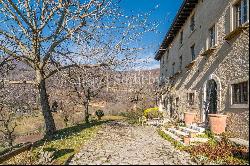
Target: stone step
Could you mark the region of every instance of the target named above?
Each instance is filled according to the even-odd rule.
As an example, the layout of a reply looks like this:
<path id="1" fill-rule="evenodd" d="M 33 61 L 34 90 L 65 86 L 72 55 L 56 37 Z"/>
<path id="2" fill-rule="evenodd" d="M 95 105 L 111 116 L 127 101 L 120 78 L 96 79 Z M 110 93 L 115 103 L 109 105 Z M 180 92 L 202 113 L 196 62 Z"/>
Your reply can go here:
<path id="1" fill-rule="evenodd" d="M 155 120 L 150 120 L 145 123 L 148 125 L 158 125 L 159 123 L 159 121 Z"/>
<path id="2" fill-rule="evenodd" d="M 195 142 L 204 143 L 208 142 L 209 138 L 200 138 L 196 137 L 194 138 L 190 138 L 190 142 L 193 143 Z"/>
<path id="3" fill-rule="evenodd" d="M 179 127 L 183 132 L 188 133 L 200 133 L 196 130 L 195 130 L 185 127 Z"/>
<path id="4" fill-rule="evenodd" d="M 206 129 L 202 127 L 200 127 L 196 125 L 187 125 L 187 128 L 194 130 L 195 130 L 201 133 L 205 132 Z"/>
<path id="5" fill-rule="evenodd" d="M 204 131 L 203 133 L 202 133 L 196 130 L 191 129 L 186 127 L 179 127 L 180 130 L 190 135 L 193 135 L 190 137 L 197 137 L 199 135 L 205 135 Z"/>
<path id="6" fill-rule="evenodd" d="M 249 141 L 238 138 L 229 138 L 229 140 L 237 145 L 244 146 L 248 147 L 249 149 Z"/>
<path id="7" fill-rule="evenodd" d="M 173 133 L 179 136 L 188 136 L 189 134 L 181 131 L 174 128 L 169 128 L 168 131 Z"/>
<path id="8" fill-rule="evenodd" d="M 179 143 L 183 143 L 181 138 L 169 131 L 164 129 L 162 129 L 163 132 L 168 135 L 173 139 L 176 141 L 181 142 Z"/>

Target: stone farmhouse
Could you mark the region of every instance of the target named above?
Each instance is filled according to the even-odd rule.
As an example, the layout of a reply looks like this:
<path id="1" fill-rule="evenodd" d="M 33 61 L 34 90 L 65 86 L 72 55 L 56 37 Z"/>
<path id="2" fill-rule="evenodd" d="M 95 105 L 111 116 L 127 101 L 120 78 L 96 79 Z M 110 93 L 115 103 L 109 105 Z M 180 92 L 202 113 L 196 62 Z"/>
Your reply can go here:
<path id="1" fill-rule="evenodd" d="M 184 112 L 193 112 L 197 113 L 196 119 L 198 123 L 205 123 L 208 118 L 208 114 L 222 114 L 227 115 L 226 131 L 237 137 L 245 139 L 249 139 L 249 47 L 249 0 L 184 0 L 184 1 L 177 14 L 155 57 L 156 60 L 160 61 L 160 78 L 161 96 L 160 109 L 168 116 L 173 116 L 178 113 L 182 117 Z"/>

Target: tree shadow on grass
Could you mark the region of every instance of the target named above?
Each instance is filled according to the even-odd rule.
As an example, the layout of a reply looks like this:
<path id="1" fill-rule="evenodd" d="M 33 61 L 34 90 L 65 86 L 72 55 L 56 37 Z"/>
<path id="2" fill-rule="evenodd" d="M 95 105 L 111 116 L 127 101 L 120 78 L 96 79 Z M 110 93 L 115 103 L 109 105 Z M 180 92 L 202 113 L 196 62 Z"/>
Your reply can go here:
<path id="1" fill-rule="evenodd" d="M 54 152 L 53 155 L 53 160 L 55 160 L 69 153 L 75 152 L 74 151 L 74 149 L 63 149 L 49 148 L 44 148 L 44 151 L 53 152 Z"/>
<path id="2" fill-rule="evenodd" d="M 74 158 L 75 154 L 74 154 L 70 156 L 65 163 L 65 165 L 69 165 L 72 159 Z"/>
<path id="3" fill-rule="evenodd" d="M 93 126 L 98 126 L 108 122 L 112 121 L 114 120 L 104 120 L 102 121 L 98 121 L 87 124 L 87 123 L 80 124 L 70 127 L 66 128 L 56 131 L 56 132 L 52 137 L 48 138 L 49 137 L 44 137 L 42 140 L 38 141 L 33 144 L 33 147 L 38 147 L 42 145 L 46 142 L 49 142 L 61 139 L 64 139 L 70 136 L 75 135 L 79 133 L 88 128 L 95 127 Z"/>

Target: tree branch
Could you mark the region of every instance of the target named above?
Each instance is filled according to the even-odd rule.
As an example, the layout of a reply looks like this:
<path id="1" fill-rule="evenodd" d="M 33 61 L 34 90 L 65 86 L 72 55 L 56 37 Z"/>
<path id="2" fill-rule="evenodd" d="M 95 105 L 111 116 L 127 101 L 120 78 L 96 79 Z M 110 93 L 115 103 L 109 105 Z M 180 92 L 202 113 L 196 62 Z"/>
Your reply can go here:
<path id="1" fill-rule="evenodd" d="M 12 0 L 7 0 L 13 8 L 17 13 L 29 27 L 34 31 L 35 31 L 35 29 L 31 23 L 27 20 L 18 8 L 13 2 Z"/>
<path id="2" fill-rule="evenodd" d="M 7 11 L 10 13 L 13 18 L 13 19 L 21 29 L 23 33 L 24 33 L 27 38 L 30 38 L 28 31 L 26 29 L 22 24 L 22 23 L 16 15 L 16 13 L 15 15 L 6 3 L 2 1 L 2 3 Z"/>
<path id="3" fill-rule="evenodd" d="M 25 56 L 18 55 L 15 53 L 11 51 L 7 48 L 1 45 L 0 46 L 0 50 L 1 50 L 5 53 L 9 55 L 15 59 L 19 61 L 21 61 L 25 63 L 31 67 L 34 68 L 33 64 L 33 60 Z"/>
<path id="4" fill-rule="evenodd" d="M 93 65 L 87 64 L 83 65 L 73 64 L 65 66 L 62 66 L 52 71 L 47 75 L 46 75 L 45 79 L 47 79 L 52 76 L 58 72 L 69 68 L 76 67 L 81 69 L 86 68 L 94 68 L 106 66 L 108 65 L 106 64 L 102 63 L 104 64 L 99 64 Z"/>
<path id="5" fill-rule="evenodd" d="M 23 53 L 27 54 L 30 52 L 27 50 L 27 46 L 26 48 L 23 42 L 22 42 L 16 37 L 12 35 L 11 35 L 8 33 L 0 29 L 0 34 L 1 34 L 8 38 L 9 39 L 10 39 L 16 42 L 17 45 L 21 47 L 20 48 L 25 52 Z"/>

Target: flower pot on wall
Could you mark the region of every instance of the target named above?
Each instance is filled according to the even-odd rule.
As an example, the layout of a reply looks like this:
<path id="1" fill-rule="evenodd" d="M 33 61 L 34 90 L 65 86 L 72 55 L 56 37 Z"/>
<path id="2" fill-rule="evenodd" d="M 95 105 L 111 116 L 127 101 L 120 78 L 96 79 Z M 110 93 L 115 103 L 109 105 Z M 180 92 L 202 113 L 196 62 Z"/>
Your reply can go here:
<path id="1" fill-rule="evenodd" d="M 214 114 L 210 114 L 208 115 L 209 119 L 209 125 L 211 132 L 213 132 L 215 134 L 223 134 L 221 133 L 225 132 L 226 126 L 226 121 L 227 117 L 226 115 Z"/>
<path id="2" fill-rule="evenodd" d="M 196 113 L 186 112 L 184 112 L 184 117 L 185 125 L 190 125 L 195 122 Z"/>

